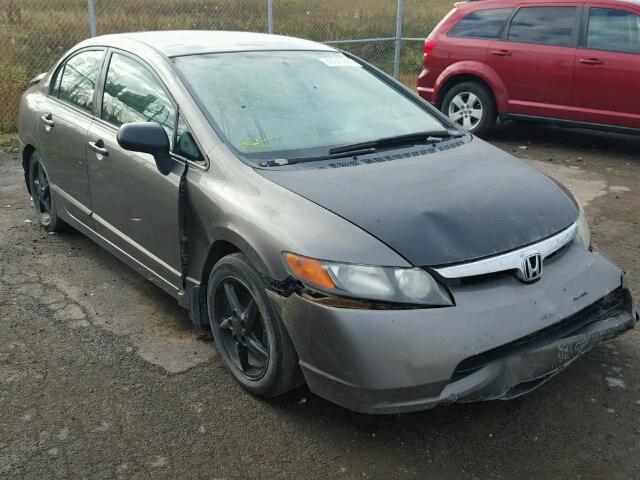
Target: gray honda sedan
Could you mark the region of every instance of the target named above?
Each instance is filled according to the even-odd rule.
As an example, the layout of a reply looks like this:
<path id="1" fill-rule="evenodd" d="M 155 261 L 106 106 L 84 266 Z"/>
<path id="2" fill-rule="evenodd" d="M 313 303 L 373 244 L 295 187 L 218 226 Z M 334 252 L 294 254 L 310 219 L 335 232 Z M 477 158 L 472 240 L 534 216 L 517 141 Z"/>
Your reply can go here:
<path id="1" fill-rule="evenodd" d="M 21 101 L 19 127 L 25 177 L 41 226 L 56 233 L 70 226 L 82 232 L 177 299 L 199 328 L 211 327 L 218 352 L 237 381 L 254 396 L 273 397 L 306 382 L 311 391 L 338 404 L 361 412 L 386 413 L 423 409 L 450 402 L 513 398 L 534 389 L 593 347 L 634 327 L 637 315 L 622 270 L 592 249 L 584 212 L 566 188 L 508 154 L 457 128 L 443 115 L 382 72 L 355 57 L 321 44 L 286 37 L 246 33 L 189 31 L 109 35 L 84 41 L 66 53 L 49 72 L 35 78 Z"/>

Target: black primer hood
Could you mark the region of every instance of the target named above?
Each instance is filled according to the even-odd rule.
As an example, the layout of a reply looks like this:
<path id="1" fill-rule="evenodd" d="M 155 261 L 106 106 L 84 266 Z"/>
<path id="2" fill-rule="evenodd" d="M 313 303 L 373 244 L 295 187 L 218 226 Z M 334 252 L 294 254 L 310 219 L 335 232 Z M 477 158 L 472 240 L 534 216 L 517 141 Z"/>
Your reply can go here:
<path id="1" fill-rule="evenodd" d="M 278 184 L 320 205 L 360 227 L 392 248 L 415 266 L 431 266 L 463 262 L 493 255 L 533 243 L 552 235 L 567 227 L 577 219 L 578 209 L 571 197 L 552 180 L 520 160 L 478 139 L 467 141 L 446 142 L 436 147 L 422 147 L 422 154 L 400 158 L 397 151 L 390 153 L 391 157 L 378 154 L 362 157 L 357 161 L 347 159 L 299 165 L 295 167 L 257 169 L 258 173 Z M 340 238 L 328 238 L 327 242 L 340 243 Z"/>

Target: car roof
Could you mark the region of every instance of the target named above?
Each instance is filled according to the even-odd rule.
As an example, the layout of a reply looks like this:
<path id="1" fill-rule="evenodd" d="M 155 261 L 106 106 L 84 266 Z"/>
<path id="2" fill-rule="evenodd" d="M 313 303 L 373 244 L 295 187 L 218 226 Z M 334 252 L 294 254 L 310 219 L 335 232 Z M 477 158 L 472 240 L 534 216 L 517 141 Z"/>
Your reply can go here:
<path id="1" fill-rule="evenodd" d="M 169 57 L 197 54 L 238 51 L 281 50 L 297 50 L 330 51 L 335 49 L 327 45 L 307 40 L 284 36 L 258 33 L 227 31 L 185 30 L 181 31 L 152 31 L 112 34 L 93 38 L 89 43 L 105 45 L 112 44 L 120 44 L 127 41 L 141 43 Z"/>
<path id="2" fill-rule="evenodd" d="M 539 4 L 562 3 L 600 3 L 621 4 L 625 4 L 635 6 L 640 6 L 640 0 L 594 0 L 591 2 L 588 0 L 468 0 L 456 4 L 460 6 L 465 5 L 482 8 L 482 6 L 490 7 L 491 5 L 507 3 L 510 4 Z"/>

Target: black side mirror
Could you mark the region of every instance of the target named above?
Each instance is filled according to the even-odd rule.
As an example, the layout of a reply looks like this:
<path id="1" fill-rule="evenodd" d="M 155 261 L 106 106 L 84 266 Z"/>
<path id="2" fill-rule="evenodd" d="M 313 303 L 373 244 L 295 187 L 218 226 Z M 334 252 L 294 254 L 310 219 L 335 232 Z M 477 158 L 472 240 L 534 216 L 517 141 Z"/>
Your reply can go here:
<path id="1" fill-rule="evenodd" d="M 163 175 L 167 175 L 173 168 L 173 159 L 169 156 L 170 146 L 169 139 L 165 130 L 160 124 L 151 122 L 134 122 L 123 124 L 120 128 L 117 135 L 117 140 L 119 145 L 126 150 L 147 153 L 153 155 L 158 169 Z"/>

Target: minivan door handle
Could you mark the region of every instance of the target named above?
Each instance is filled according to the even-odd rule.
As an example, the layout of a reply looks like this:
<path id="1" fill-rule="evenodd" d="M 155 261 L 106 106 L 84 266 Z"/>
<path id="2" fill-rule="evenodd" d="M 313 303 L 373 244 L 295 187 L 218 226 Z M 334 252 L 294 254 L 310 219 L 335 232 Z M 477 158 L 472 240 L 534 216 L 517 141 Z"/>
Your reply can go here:
<path id="1" fill-rule="evenodd" d="M 507 50 L 495 50 L 491 51 L 491 54 L 496 56 L 507 57 L 511 56 L 511 52 Z"/>
<path id="2" fill-rule="evenodd" d="M 580 63 L 588 65 L 602 65 L 603 61 L 597 58 L 580 58 L 579 61 Z"/>
<path id="3" fill-rule="evenodd" d="M 108 150 L 104 147 L 104 143 L 102 140 L 98 140 L 95 142 L 91 142 L 93 141 L 88 142 L 89 148 L 95 152 L 99 155 L 104 156 L 108 156 Z"/>
<path id="4" fill-rule="evenodd" d="M 55 123 L 52 118 L 52 114 L 50 113 L 43 115 L 40 118 L 43 123 L 47 126 L 49 127 L 53 127 L 55 124 Z"/>

